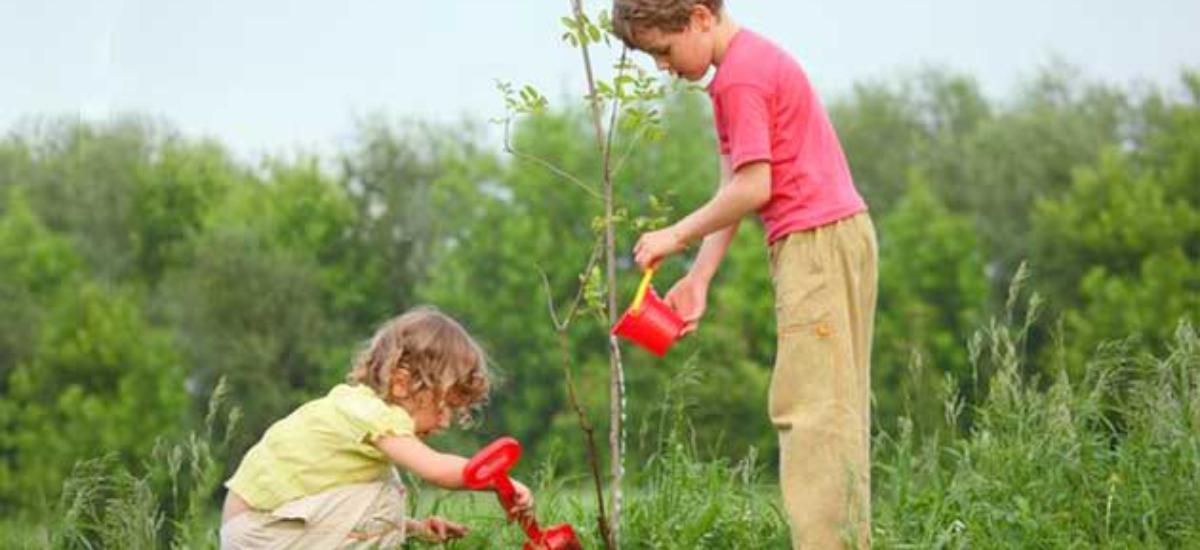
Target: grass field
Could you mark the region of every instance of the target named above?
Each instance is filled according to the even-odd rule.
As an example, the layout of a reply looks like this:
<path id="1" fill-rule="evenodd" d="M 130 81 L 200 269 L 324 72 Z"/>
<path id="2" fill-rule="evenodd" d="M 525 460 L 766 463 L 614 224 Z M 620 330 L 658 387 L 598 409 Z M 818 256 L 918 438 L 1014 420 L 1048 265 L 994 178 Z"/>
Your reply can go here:
<path id="1" fill-rule="evenodd" d="M 876 548 L 1200 548 L 1200 340 L 1192 326 L 1180 325 L 1169 351 L 1157 357 L 1129 353 L 1119 343 L 1100 350 L 1080 380 L 1025 381 L 1022 376 L 1021 329 L 994 324 L 981 331 L 971 346 L 976 367 L 991 372 L 985 402 L 966 412 L 955 394 L 945 395 L 947 423 L 937 435 L 918 438 L 906 421 L 897 433 L 878 433 L 873 448 L 873 541 Z M 0 523 L 0 546 L 11 548 L 215 548 L 217 527 L 216 506 L 210 498 L 222 477 L 213 455 L 212 421 L 222 414 L 219 402 L 212 409 L 209 428 L 183 442 L 162 446 L 144 472 L 132 473 L 104 458 L 81 464 L 57 503 L 48 503 L 45 512 Z M 737 462 L 703 460 L 690 443 L 686 412 L 681 407 L 657 454 L 632 470 L 622 517 L 622 548 L 787 548 L 787 531 L 770 476 L 753 455 Z M 448 494 L 413 488 L 411 508 L 414 515 L 438 514 L 471 525 L 471 536 L 445 548 L 517 548 L 522 540 L 518 528 L 507 524 L 491 495 Z M 587 548 L 600 548 L 594 517 L 594 498 L 578 477 L 565 478 L 547 465 L 533 478 L 542 525 L 572 522 Z M 965 413 L 972 415 L 968 428 L 961 428 Z"/>

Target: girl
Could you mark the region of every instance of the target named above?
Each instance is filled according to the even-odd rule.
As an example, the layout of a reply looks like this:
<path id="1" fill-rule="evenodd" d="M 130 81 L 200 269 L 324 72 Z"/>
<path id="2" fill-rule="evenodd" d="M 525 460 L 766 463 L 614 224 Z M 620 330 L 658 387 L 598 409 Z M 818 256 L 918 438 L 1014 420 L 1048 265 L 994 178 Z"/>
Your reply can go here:
<path id="1" fill-rule="evenodd" d="M 444 489 L 464 489 L 462 474 L 467 458 L 435 451 L 421 440 L 449 426 L 452 415 L 467 422 L 470 412 L 484 404 L 491 384 L 486 357 L 472 337 L 454 320 L 433 308 L 420 306 L 384 324 L 357 358 L 345 384 L 336 385 L 326 396 L 308 402 L 272 426 L 247 453 L 232 478 L 225 483 L 229 490 L 222 513 L 221 547 L 231 549 L 299 547 L 312 548 L 397 546 L 410 534 L 438 543 L 464 536 L 467 527 L 436 517 L 418 521 L 406 517 L 404 489 L 391 465 L 399 466 Z M 518 506 L 527 510 L 533 503 L 526 486 L 515 481 Z"/>

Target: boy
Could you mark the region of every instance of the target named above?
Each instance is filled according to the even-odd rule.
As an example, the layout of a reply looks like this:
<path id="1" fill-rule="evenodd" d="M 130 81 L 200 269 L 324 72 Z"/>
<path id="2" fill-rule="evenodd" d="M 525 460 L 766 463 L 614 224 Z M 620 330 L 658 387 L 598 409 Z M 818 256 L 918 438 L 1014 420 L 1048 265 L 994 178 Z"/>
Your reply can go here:
<path id="1" fill-rule="evenodd" d="M 689 272 L 673 286 L 664 299 L 687 321 L 686 332 L 694 331 L 705 308 L 708 286 L 743 216 L 756 210 L 765 225 L 776 304 L 777 354 L 770 388 L 769 413 L 780 443 L 780 482 L 795 548 L 869 547 L 870 537 L 869 434 L 869 357 L 876 297 L 877 254 L 874 230 L 864 203 L 855 188 L 837 136 L 800 66 L 784 51 L 751 31 L 739 28 L 718 0 L 613 0 L 613 31 L 629 46 L 652 55 L 658 67 L 690 81 L 699 81 L 714 66 L 717 70 L 709 86 L 720 150 L 721 182 L 712 200 L 667 228 L 642 234 L 634 249 L 636 262 L 644 269 L 702 237 L 704 241 Z"/>

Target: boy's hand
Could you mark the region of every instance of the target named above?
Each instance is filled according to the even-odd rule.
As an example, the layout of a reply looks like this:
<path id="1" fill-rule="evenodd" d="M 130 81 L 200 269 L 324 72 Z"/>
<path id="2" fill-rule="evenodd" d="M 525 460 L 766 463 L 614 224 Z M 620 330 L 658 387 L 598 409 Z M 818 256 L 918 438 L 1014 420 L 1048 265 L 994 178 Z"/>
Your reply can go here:
<path id="1" fill-rule="evenodd" d="M 634 248 L 635 262 L 644 270 L 654 265 L 663 257 L 680 252 L 686 247 L 686 243 L 679 238 L 678 231 L 673 226 L 642 234 Z"/>
<path id="2" fill-rule="evenodd" d="M 416 527 L 418 531 L 415 535 L 429 542 L 437 543 L 441 543 L 462 538 L 469 531 L 466 526 L 436 516 L 432 516 L 423 520 L 416 522 Z"/>
<path id="3" fill-rule="evenodd" d="M 512 484 L 514 488 L 514 507 L 510 512 L 510 519 L 517 517 L 532 510 L 533 506 L 533 498 L 532 493 L 529 488 L 522 483 L 516 480 L 512 480 Z"/>
<path id="4" fill-rule="evenodd" d="M 677 281 L 664 297 L 665 303 L 679 314 L 685 324 L 680 336 L 689 334 L 698 328 L 698 322 L 706 308 L 706 297 L 708 286 L 705 282 L 689 276 L 685 276 Z"/>

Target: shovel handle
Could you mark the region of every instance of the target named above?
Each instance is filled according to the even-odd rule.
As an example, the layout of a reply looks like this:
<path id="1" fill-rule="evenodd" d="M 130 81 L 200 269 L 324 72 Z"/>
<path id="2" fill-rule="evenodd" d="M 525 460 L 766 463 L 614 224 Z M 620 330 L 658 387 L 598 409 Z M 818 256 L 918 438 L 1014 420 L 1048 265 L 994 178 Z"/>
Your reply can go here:
<path id="1" fill-rule="evenodd" d="M 530 540 L 537 541 L 543 536 L 536 519 L 527 510 L 517 511 L 515 489 L 509 477 L 505 473 L 493 479 L 493 487 L 502 506 L 508 516 L 513 520 L 517 521 Z"/>

